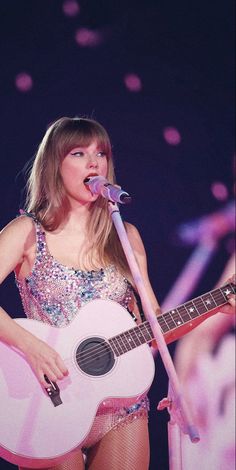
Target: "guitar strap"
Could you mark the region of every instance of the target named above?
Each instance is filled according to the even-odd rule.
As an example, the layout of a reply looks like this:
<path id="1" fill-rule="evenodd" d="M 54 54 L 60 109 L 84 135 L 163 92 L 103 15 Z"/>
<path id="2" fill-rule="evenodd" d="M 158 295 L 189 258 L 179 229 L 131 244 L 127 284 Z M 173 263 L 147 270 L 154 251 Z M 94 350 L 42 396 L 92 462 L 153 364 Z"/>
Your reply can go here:
<path id="1" fill-rule="evenodd" d="M 136 302 L 139 312 L 142 324 L 145 320 L 145 317 L 142 306 L 141 300 L 139 295 L 130 282 L 128 280 L 128 282 L 130 286 Z M 132 317 L 137 321 L 137 319 L 134 313 L 128 309 L 129 312 Z"/>

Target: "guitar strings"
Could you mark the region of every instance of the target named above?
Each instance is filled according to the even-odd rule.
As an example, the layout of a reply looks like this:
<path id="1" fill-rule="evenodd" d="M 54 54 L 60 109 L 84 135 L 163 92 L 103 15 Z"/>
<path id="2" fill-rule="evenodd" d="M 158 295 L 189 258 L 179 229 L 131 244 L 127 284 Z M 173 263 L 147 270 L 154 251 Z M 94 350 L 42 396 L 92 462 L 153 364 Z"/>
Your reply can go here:
<path id="1" fill-rule="evenodd" d="M 148 341 L 143 334 L 143 329 L 150 334 L 148 327 L 150 328 L 150 324 L 146 321 L 140 325 L 110 339 L 113 340 L 120 337 L 121 343 L 121 348 L 125 345 L 125 350 L 121 352 L 124 353 L 130 350 L 130 343 L 127 343 L 127 338 L 126 340 L 125 335 L 131 337 L 131 342 L 141 338 L 136 335 L 138 329 L 145 342 L 149 342 L 153 339 L 153 335 Z M 104 350 L 104 346 L 110 348 L 110 345 L 105 341 L 99 345 L 92 347 L 87 351 L 83 353 L 80 352 L 76 354 L 76 359 L 83 355 L 83 359 L 81 359 L 81 364 L 86 364 L 86 359 L 92 359 L 95 357 L 90 355 L 93 353 L 99 353 L 99 350 Z M 174 315 L 169 312 L 163 313 L 158 320 L 160 326 L 161 328 L 160 321 L 162 318 L 168 328 L 168 332 L 172 330 L 179 326 L 176 320 Z M 193 300 L 195 300 L 195 302 L 200 300 L 203 302 L 201 299 L 202 295 Z M 189 316 L 187 311 L 184 313 L 188 314 L 189 318 L 187 318 L 187 321 L 191 321 L 193 318 Z M 175 326 L 171 328 L 169 324 L 174 322 Z M 166 321 L 166 317 L 170 316 L 170 322 Z M 220 289 L 218 289 L 214 292 L 219 295 Z M 112 353 L 116 354 L 115 350 L 111 346 Z M 184 318 L 184 314 L 183 314 L 178 316 L 182 319 L 182 315 Z M 181 306 L 180 306 L 174 310 L 178 310 Z M 201 314 L 197 312 L 199 317 Z M 141 343 L 136 346 L 142 345 Z M 118 352 L 120 352 L 118 348 Z"/>
<path id="2" fill-rule="evenodd" d="M 98 355 L 100 351 L 105 353 L 99 355 L 99 359 L 102 357 L 107 355 L 107 353 L 112 352 L 116 358 L 117 356 L 115 350 L 110 346 L 108 342 L 104 340 L 104 342 L 92 347 L 88 351 L 82 352 L 78 352 L 75 356 L 76 360 L 81 357 L 79 364 L 83 365 L 83 366 L 87 365 L 97 359 L 97 355 Z M 125 345 L 125 350 L 123 350 L 121 354 L 126 353 L 134 348 L 129 348 L 131 342 L 137 340 L 136 330 L 137 328 L 136 326 L 134 329 L 129 330 L 126 332 L 116 336 L 110 339 L 114 339 L 120 337 L 125 334 L 125 333 L 131 337 L 130 343 L 124 342 L 122 338 L 120 338 L 122 342 L 121 347 Z M 138 328 L 142 334 L 142 329 L 146 329 L 146 331 L 150 334 L 147 328 L 150 327 L 149 322 L 143 322 Z M 147 341 L 143 335 L 142 335 L 146 343 L 150 342 L 153 338 L 153 336 L 149 339 Z M 141 343 L 134 346 L 137 347 L 145 343 Z M 189 321 L 192 320 L 191 316 Z M 167 311 L 166 314 L 170 314 Z M 217 294 L 219 291 L 217 289 Z M 200 298 L 194 299 L 196 300 Z M 106 349 L 104 352 L 104 348 Z M 171 329 L 168 330 L 171 331 Z M 125 341 L 125 335 L 124 338 Z M 171 328 L 174 329 L 176 328 Z"/>
<path id="3" fill-rule="evenodd" d="M 92 347 L 87 351 L 83 352 L 78 352 L 75 356 L 76 362 L 79 357 L 85 356 L 80 360 L 78 365 L 83 365 L 83 366 L 91 364 L 96 358 L 97 360 L 97 353 L 99 355 L 99 359 L 104 356 L 106 356 L 108 351 L 113 353 L 115 357 L 119 357 L 113 349 L 109 344 L 108 341 L 104 340 L 104 342 L 99 344 Z M 151 341 L 153 338 L 146 340 L 144 336 L 143 335 L 143 339 L 145 339 L 145 341 L 139 344 L 135 345 L 135 348 L 140 346 L 146 343 Z M 127 352 L 133 348 L 129 349 L 127 348 L 130 344 L 131 343 L 127 343 L 125 351 L 124 349 L 120 355 Z M 63 358 L 64 362 L 67 363 L 71 363 L 71 358 Z M 149 325 L 148 322 L 144 322 L 146 323 L 141 324 L 142 329 L 148 325 Z M 99 353 L 103 351 L 104 351 L 104 346 L 106 350 L 103 354 L 100 354 Z M 121 335 L 118 335 L 113 338 L 112 339 L 116 338 Z M 130 332 L 133 330 L 127 330 Z"/>
<path id="4" fill-rule="evenodd" d="M 108 354 L 109 349 L 117 357 L 115 350 L 109 344 L 109 343 L 104 340 L 104 342 L 92 347 L 87 351 L 83 352 L 79 352 L 75 355 L 76 359 L 80 358 L 80 364 L 84 366 L 90 363 L 97 358 L 97 354 L 104 351 L 104 353 L 99 356 L 99 358 L 104 356 Z M 133 348 L 130 349 L 131 342 L 141 338 L 136 335 L 137 327 L 134 328 L 126 332 L 116 336 L 112 339 L 118 338 L 120 335 L 121 345 L 121 350 L 125 345 L 125 349 L 121 352 L 123 353 L 127 352 Z M 141 333 L 145 341 L 145 343 L 150 341 L 154 338 L 151 336 L 150 340 L 146 340 L 142 333 L 142 329 L 146 329 L 146 332 L 150 333 L 147 328 L 150 326 L 148 322 L 144 322 L 143 324 L 139 325 L 138 329 Z M 125 334 L 130 336 L 132 338 L 128 344 L 126 339 Z M 169 328 L 168 321 L 167 323 L 164 317 L 164 320 L 170 332 L 174 328 Z M 167 312 L 159 318 L 163 318 L 164 316 L 168 316 L 171 312 Z M 195 302 L 200 300 L 203 302 L 201 298 L 203 296 L 199 296 L 199 297 L 195 299 Z M 219 288 L 215 292 L 217 295 L 221 292 Z M 134 346 L 137 347 L 144 343 L 141 343 Z M 193 319 L 190 317 L 189 322 Z M 124 342 L 122 336 L 122 335 L 124 335 Z M 198 313 L 198 316 L 202 315 Z M 173 319 L 174 323 L 175 321 L 174 317 Z M 181 319 L 183 317 L 180 315 Z M 103 350 L 106 348 L 106 351 Z M 180 305 L 178 309 L 181 307 Z"/>
<path id="5" fill-rule="evenodd" d="M 87 364 L 95 359 L 99 353 L 104 351 L 104 354 L 100 355 L 99 358 L 103 356 L 107 355 L 107 353 L 112 352 L 116 356 L 117 356 L 115 348 L 110 345 L 108 341 L 104 340 L 104 342 L 94 346 L 83 352 L 78 352 L 75 356 L 76 360 L 80 358 L 80 364 L 83 365 Z M 125 342 L 120 338 L 123 344 L 121 344 L 121 349 L 124 348 L 121 352 L 117 347 L 118 352 L 124 353 L 134 348 L 130 348 L 132 341 L 135 346 L 133 347 L 137 347 L 148 342 L 152 340 L 152 338 L 147 340 L 143 335 L 139 339 L 139 342 L 141 338 L 145 341 L 135 345 L 135 340 L 137 341 L 138 337 L 137 336 L 136 331 L 128 330 L 129 332 L 130 341 L 127 344 L 127 339 L 124 338 Z M 139 326 L 143 329 L 147 328 L 147 321 L 143 324 Z M 111 339 L 117 338 L 124 334 L 123 332 L 121 335 L 118 335 Z"/>
<path id="6" fill-rule="evenodd" d="M 148 327 L 151 328 L 147 321 L 138 326 L 114 337 L 107 341 L 105 339 L 103 342 L 96 345 L 83 352 L 77 352 L 75 356 L 76 362 L 80 357 L 79 364 L 84 366 L 89 364 L 98 358 L 97 355 L 99 355 L 99 359 L 106 355 L 110 353 L 114 354 L 115 357 L 117 357 L 116 351 L 114 349 L 109 343 L 110 340 L 114 340 L 120 338 L 121 355 L 122 354 L 132 349 L 131 345 L 131 341 L 140 340 L 140 335 L 138 338 L 137 331 L 141 332 L 141 337 L 143 337 L 145 343 L 149 342 L 154 338 L 152 337 L 147 340 L 143 334 L 142 330 L 145 330 L 150 334 Z M 163 318 L 168 327 L 168 324 L 163 316 L 169 316 L 171 312 L 165 312 L 159 319 Z M 201 296 L 194 299 L 195 303 L 200 300 L 205 304 Z M 216 290 L 211 292 L 216 294 L 220 293 L 223 294 L 220 288 Z M 231 283 L 223 287 L 224 289 L 228 287 L 232 287 Z M 135 347 L 145 344 L 142 342 L 139 344 L 135 344 Z M 169 332 L 170 331 L 175 328 L 169 328 Z M 119 347 L 116 348 L 120 354 Z M 174 310 L 178 310 L 181 306 L 180 306 Z M 224 296 L 224 297 L 227 302 L 227 297 Z M 197 312 L 198 316 L 202 315 Z M 128 336 L 128 343 L 126 336 L 130 335 Z M 104 354 L 100 354 L 100 350 Z M 125 346 L 124 350 L 121 349 Z M 192 319 L 190 316 L 190 322 Z M 173 320 L 175 322 L 174 317 Z"/>

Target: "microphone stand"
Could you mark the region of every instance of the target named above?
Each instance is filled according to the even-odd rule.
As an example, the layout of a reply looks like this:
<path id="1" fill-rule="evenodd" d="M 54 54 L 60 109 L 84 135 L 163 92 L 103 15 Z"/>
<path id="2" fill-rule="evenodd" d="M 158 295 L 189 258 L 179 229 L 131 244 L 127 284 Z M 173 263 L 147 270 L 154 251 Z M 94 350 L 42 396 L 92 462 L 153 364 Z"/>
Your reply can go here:
<path id="1" fill-rule="evenodd" d="M 123 222 L 121 218 L 119 209 L 117 204 L 110 201 L 109 200 L 108 205 L 109 212 L 120 240 L 137 289 L 140 296 L 145 316 L 149 323 L 158 346 L 159 351 L 169 379 L 169 387 L 168 398 L 163 399 L 159 404 L 158 409 L 162 409 L 167 406 L 173 422 L 177 423 L 184 434 L 188 434 L 192 442 L 198 442 L 200 439 L 198 431 L 193 422 L 185 402 L 178 378 L 169 352 L 155 313 L 150 302 L 139 268 L 129 241 L 126 232 Z"/>

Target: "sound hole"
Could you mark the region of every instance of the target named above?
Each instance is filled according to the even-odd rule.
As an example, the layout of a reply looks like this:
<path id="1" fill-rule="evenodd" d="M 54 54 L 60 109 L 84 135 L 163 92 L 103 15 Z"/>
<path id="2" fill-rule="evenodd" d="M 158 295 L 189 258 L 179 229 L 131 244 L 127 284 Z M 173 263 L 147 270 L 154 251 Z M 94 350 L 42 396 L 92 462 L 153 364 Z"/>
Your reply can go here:
<path id="1" fill-rule="evenodd" d="M 82 370 L 87 374 L 95 376 L 99 376 L 105 374 L 111 370 L 115 362 L 114 355 L 108 343 L 105 342 L 104 339 L 97 337 L 92 337 L 82 342 L 77 349 L 76 354 L 76 359 L 77 363 Z"/>

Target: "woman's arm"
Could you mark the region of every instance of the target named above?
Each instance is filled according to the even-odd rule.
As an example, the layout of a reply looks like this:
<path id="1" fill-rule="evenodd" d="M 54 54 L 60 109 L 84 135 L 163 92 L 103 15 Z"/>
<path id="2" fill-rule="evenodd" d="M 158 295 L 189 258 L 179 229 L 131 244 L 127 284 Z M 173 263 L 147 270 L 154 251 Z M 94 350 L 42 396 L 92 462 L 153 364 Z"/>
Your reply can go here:
<path id="1" fill-rule="evenodd" d="M 43 386 L 48 387 L 44 377 L 45 374 L 50 380 L 55 381 L 62 378 L 67 374 L 67 370 L 62 360 L 56 351 L 15 322 L 7 312 L 0 306 L 0 340 L 8 344 L 17 348 L 24 353 L 28 361 L 34 370 L 38 379 Z M 22 216 L 9 223 L 0 233 L 0 284 L 14 270 L 19 272 L 27 268 L 29 261 L 28 253 L 32 248 L 32 244 L 35 243 L 35 231 L 32 220 L 26 217 Z"/>
<path id="2" fill-rule="evenodd" d="M 161 310 L 158 302 L 153 290 L 149 279 L 147 263 L 147 259 L 145 249 L 140 235 L 136 227 L 130 223 L 126 223 L 127 235 L 132 248 L 141 273 L 144 284 L 146 290 L 151 303 L 152 307 L 154 311 L 157 315 L 161 313 Z"/>

